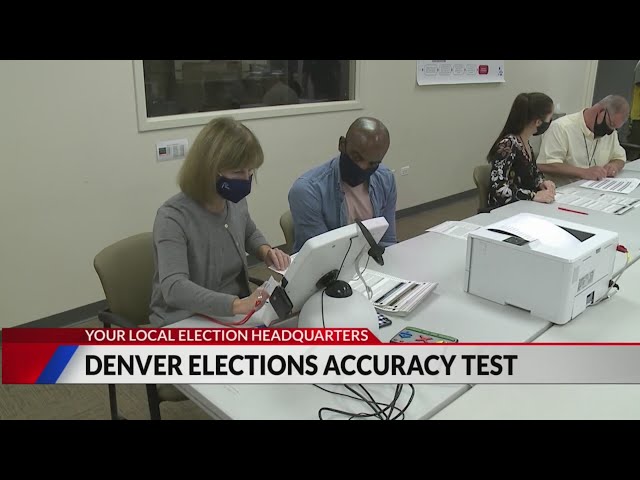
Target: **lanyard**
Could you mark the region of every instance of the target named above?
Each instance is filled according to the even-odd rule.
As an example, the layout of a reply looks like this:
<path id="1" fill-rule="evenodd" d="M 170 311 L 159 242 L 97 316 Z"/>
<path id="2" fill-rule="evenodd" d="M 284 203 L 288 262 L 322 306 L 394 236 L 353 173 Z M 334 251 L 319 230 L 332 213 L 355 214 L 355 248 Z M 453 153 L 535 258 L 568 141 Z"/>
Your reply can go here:
<path id="1" fill-rule="evenodd" d="M 596 142 L 590 159 L 589 156 L 589 152 L 586 140 L 586 137 L 583 132 L 583 136 L 585 147 L 587 154 L 588 166 L 591 167 L 591 164 L 594 159 L 599 139 L 596 139 Z"/>

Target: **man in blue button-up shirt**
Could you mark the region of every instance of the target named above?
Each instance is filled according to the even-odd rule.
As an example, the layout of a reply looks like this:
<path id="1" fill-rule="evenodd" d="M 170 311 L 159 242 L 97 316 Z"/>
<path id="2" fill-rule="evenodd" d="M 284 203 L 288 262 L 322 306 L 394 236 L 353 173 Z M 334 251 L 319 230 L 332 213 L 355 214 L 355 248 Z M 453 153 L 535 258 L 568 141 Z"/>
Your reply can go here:
<path id="1" fill-rule="evenodd" d="M 389 225 L 388 229 L 379 244 L 384 247 L 396 243 L 395 217 L 397 194 L 393 172 L 381 163 L 390 146 L 390 138 L 388 130 L 382 122 L 375 118 L 363 117 L 358 119 L 349 127 L 346 136 L 340 137 L 338 146 L 340 154 L 326 163 L 307 172 L 295 181 L 290 190 L 288 198 L 294 224 L 295 239 L 293 253 L 298 252 L 308 239 L 337 228 L 353 223 L 357 219 L 362 221 L 384 215 Z"/>

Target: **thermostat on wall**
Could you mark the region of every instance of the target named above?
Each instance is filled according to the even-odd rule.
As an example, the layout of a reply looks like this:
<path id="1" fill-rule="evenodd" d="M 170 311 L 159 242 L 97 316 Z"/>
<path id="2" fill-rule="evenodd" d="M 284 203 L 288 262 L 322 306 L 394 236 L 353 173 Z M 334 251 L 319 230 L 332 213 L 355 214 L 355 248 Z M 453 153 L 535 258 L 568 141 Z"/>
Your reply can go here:
<path id="1" fill-rule="evenodd" d="M 188 149 L 188 139 L 181 139 L 179 140 L 174 140 L 157 143 L 156 147 L 157 161 L 175 160 L 184 159 Z"/>

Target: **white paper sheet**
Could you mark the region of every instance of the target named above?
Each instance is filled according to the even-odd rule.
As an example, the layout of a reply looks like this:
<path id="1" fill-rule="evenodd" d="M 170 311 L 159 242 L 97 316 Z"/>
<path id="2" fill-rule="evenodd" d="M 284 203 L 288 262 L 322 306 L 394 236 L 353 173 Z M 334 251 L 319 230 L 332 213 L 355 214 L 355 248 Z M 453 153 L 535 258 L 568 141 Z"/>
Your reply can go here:
<path id="1" fill-rule="evenodd" d="M 640 207 L 640 199 L 632 198 L 619 195 L 602 193 L 595 191 L 585 190 L 574 188 L 568 188 L 561 191 L 557 191 L 555 199 L 556 203 L 578 207 L 591 210 L 620 215 L 627 212 L 632 208 Z"/>
<path id="2" fill-rule="evenodd" d="M 270 297 L 274 290 L 279 284 L 279 282 L 274 279 L 272 275 L 262 286 Z"/>
<path id="3" fill-rule="evenodd" d="M 544 245 L 561 248 L 568 248 L 580 246 L 580 240 L 550 221 L 527 214 L 520 214 L 500 222 L 494 227 L 528 239 L 532 238 L 539 241 Z M 524 233 L 528 238 L 520 234 L 520 232 Z"/>
<path id="4" fill-rule="evenodd" d="M 607 178 L 599 181 L 587 181 L 581 184 L 580 187 L 615 193 L 628 194 L 637 188 L 640 183 L 640 179 L 634 178 L 621 178 L 617 179 L 613 178 Z"/>
<path id="5" fill-rule="evenodd" d="M 274 267 L 270 266 L 269 269 L 284 276 L 288 268 L 287 268 L 283 270 L 278 270 Z M 290 266 L 293 261 L 295 257 L 298 254 L 294 254 L 290 256 Z"/>
<path id="6" fill-rule="evenodd" d="M 469 233 L 481 227 L 474 224 L 458 221 L 448 221 L 438 225 L 430 228 L 425 231 L 430 232 L 436 232 L 458 238 L 465 239 L 467 238 Z"/>

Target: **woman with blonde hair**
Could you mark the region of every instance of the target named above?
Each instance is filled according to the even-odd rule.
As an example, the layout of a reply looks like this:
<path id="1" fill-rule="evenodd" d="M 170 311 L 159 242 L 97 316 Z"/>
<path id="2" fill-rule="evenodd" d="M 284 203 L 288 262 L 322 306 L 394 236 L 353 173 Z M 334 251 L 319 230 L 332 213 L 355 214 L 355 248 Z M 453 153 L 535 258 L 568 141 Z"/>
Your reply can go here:
<path id="1" fill-rule="evenodd" d="M 181 192 L 169 199 L 158 209 L 153 228 L 153 242 L 155 263 L 150 320 L 155 326 L 165 326 L 197 314 L 209 317 L 228 317 L 236 315 L 246 315 L 262 306 L 268 295 L 260 288 L 250 292 L 246 252 L 252 254 L 269 265 L 281 270 L 289 266 L 290 259 L 284 252 L 270 246 L 249 215 L 246 197 L 250 192 L 254 173 L 263 164 L 264 156 L 260 143 L 251 130 L 233 118 L 223 117 L 210 121 L 197 136 L 181 168 L 178 180 Z"/>

